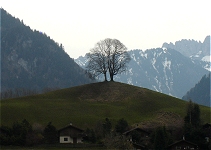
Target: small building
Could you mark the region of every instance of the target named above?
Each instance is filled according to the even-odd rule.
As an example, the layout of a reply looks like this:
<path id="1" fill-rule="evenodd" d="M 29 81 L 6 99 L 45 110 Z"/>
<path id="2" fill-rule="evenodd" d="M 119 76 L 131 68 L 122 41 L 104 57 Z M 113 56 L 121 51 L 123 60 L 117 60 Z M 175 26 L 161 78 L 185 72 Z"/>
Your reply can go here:
<path id="1" fill-rule="evenodd" d="M 182 149 L 189 150 L 195 150 L 199 149 L 197 145 L 188 141 L 187 142 L 184 138 L 183 140 L 178 141 L 170 145 L 169 145 L 167 149 L 170 150 L 184 150 Z"/>
<path id="2" fill-rule="evenodd" d="M 139 128 L 134 128 L 130 130 L 123 133 L 123 135 L 127 135 L 125 136 L 131 135 L 135 132 L 139 134 L 141 139 L 149 138 L 150 133 L 147 131 L 143 129 Z"/>
<path id="3" fill-rule="evenodd" d="M 134 148 L 137 149 L 141 149 L 139 150 L 145 149 L 147 149 L 145 148 L 149 145 L 150 141 L 150 136 L 149 138 L 150 133 L 147 131 L 143 129 L 137 127 L 123 133 L 123 135 L 124 135 L 128 137 L 130 137 L 130 139 L 129 139 L 132 143 Z"/>
<path id="4" fill-rule="evenodd" d="M 76 127 L 71 124 L 63 128 L 58 131 L 59 133 L 59 139 L 60 143 L 73 143 L 71 144 L 83 143 L 83 140 L 82 142 L 84 135 L 84 130 L 80 129 Z"/>

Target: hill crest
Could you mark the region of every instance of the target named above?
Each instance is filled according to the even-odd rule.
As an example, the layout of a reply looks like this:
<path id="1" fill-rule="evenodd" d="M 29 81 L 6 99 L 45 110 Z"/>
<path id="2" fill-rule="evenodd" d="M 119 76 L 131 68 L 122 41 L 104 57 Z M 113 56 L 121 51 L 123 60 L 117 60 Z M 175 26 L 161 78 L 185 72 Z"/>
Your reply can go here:
<path id="1" fill-rule="evenodd" d="M 142 123 L 148 121 L 149 126 L 157 122 L 157 124 L 165 124 L 172 127 L 174 125 L 173 121 L 168 121 L 178 118 L 182 119 L 185 115 L 185 109 L 187 102 L 161 93 L 138 87 L 118 82 L 100 82 L 59 90 L 43 94 L 1 101 L 1 125 L 12 125 L 13 122 L 25 119 L 32 123 L 47 124 L 50 120 L 56 127 L 60 128 L 71 122 L 78 126 L 85 128 L 94 126 L 99 121 L 108 118 L 114 123 L 121 118 L 124 118 L 130 125 Z M 210 112 L 208 107 L 200 106 L 201 108 L 202 120 L 208 121 L 209 119 Z M 161 123 L 160 115 L 169 113 L 168 117 L 169 119 L 165 120 L 166 117 L 162 119 Z"/>
<path id="2" fill-rule="evenodd" d="M 129 85 L 122 83 L 118 82 L 114 82 L 110 81 L 111 82 L 101 82 L 89 84 L 84 85 L 72 88 L 69 88 L 70 92 L 72 91 L 79 100 L 98 101 L 108 101 L 112 102 L 113 101 L 123 101 L 128 99 L 132 97 L 136 96 L 141 94 L 142 95 L 145 93 L 146 89 Z M 58 92 L 60 92 L 59 90 Z"/>

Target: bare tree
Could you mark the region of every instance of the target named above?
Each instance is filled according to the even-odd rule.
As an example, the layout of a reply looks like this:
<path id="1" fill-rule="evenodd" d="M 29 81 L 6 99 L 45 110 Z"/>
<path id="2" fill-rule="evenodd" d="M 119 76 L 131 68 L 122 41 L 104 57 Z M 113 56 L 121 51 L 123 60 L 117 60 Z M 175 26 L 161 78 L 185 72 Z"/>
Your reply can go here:
<path id="1" fill-rule="evenodd" d="M 113 40 L 112 41 L 112 45 L 110 50 L 108 65 L 109 72 L 111 81 L 113 81 L 113 76 L 119 74 L 120 74 L 125 71 L 126 71 L 127 67 L 127 63 L 129 63 L 130 59 L 130 57 L 126 50 L 127 50 L 127 49 L 124 44 L 122 44 L 119 40 L 115 39 Z"/>
<path id="2" fill-rule="evenodd" d="M 127 66 L 126 64 L 130 61 L 130 57 L 126 50 L 128 49 L 120 42 L 121 41 L 115 39 L 111 39 L 107 38 L 107 39 L 101 41 L 96 44 L 95 47 L 90 50 L 91 52 L 86 55 L 87 59 L 88 59 L 88 63 L 87 67 L 88 71 L 97 76 L 101 74 L 104 74 L 105 81 L 107 81 L 107 71 L 109 71 L 109 73 L 111 81 L 113 81 L 113 76 L 117 74 L 119 74 L 125 71 L 126 71 Z"/>
<path id="3" fill-rule="evenodd" d="M 95 76 L 99 76 L 97 75 L 103 74 L 104 76 L 104 80 L 107 81 L 107 77 L 108 63 L 108 59 L 107 54 L 110 48 L 112 39 L 105 39 L 105 40 L 98 42 L 95 46 L 95 47 L 90 50 L 90 54 L 89 52 L 86 56 L 88 60 L 88 64 L 86 68 L 87 68 L 89 72 L 90 72 Z"/>

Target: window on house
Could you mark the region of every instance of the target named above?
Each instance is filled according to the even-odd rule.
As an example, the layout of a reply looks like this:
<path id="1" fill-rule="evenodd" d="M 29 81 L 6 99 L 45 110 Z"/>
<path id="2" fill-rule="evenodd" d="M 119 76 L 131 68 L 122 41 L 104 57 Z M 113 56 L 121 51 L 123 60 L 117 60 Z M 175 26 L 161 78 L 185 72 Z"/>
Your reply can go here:
<path id="1" fill-rule="evenodd" d="M 64 141 L 68 141 L 68 138 L 64 138 Z"/>

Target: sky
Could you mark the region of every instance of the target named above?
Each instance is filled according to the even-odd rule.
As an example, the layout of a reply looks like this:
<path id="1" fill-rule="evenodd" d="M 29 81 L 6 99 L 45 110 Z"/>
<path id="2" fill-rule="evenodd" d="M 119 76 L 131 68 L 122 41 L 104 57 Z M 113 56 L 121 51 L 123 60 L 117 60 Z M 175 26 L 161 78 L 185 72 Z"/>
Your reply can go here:
<path id="1" fill-rule="evenodd" d="M 172 42 L 173 43 L 182 39 L 192 39 L 203 42 L 206 36 L 211 34 L 210 4 L 208 0 L 138 0 L 0 0 L 0 6 L 13 16 L 21 20 L 32 29 L 35 29 L 45 33 L 58 43 L 63 45 L 65 50 L 71 58 L 78 58 L 79 56 L 83 56 L 93 48 L 97 42 L 106 38 L 114 38 L 120 40 L 129 50 L 136 49 L 144 50 L 148 49 L 161 47 L 164 42 Z"/>

